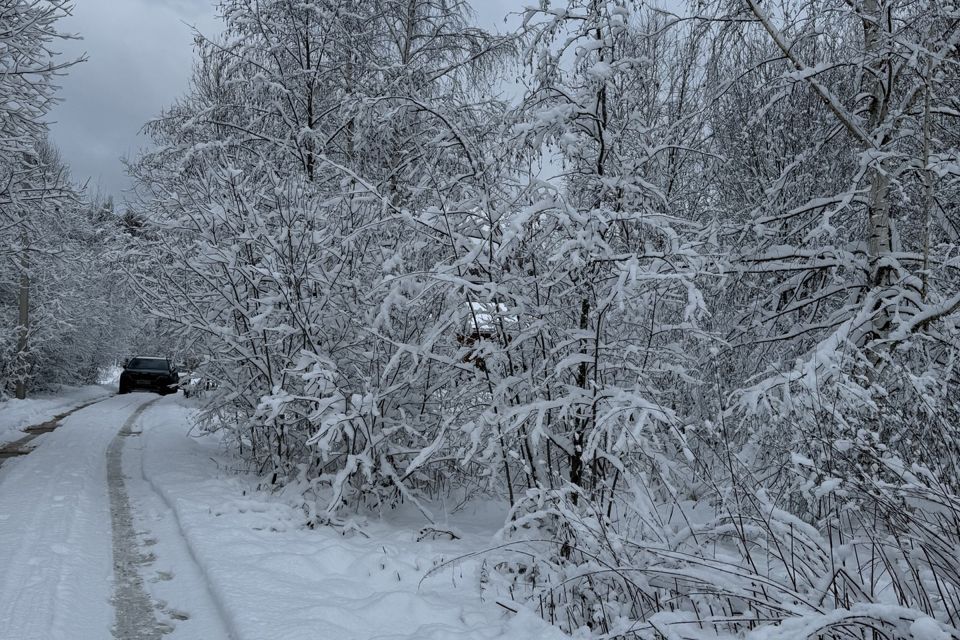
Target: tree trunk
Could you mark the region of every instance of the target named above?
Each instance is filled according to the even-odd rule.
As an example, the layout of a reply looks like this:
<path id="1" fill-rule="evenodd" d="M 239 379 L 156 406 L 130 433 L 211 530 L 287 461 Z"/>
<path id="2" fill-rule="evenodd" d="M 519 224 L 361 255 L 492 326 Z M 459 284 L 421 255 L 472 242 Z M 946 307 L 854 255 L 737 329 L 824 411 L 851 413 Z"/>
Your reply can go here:
<path id="1" fill-rule="evenodd" d="M 870 186 L 868 198 L 867 227 L 868 253 L 871 286 L 882 286 L 890 283 L 890 268 L 883 259 L 894 250 L 889 195 L 891 179 L 882 162 L 870 171 Z M 865 0 L 863 7 L 866 17 L 863 21 L 865 54 L 868 60 L 871 103 L 869 108 L 867 134 L 871 135 L 878 130 L 888 115 L 890 86 L 886 82 L 891 72 L 889 57 L 880 54 L 885 44 L 881 38 L 883 34 L 884 8 L 881 0 Z M 884 139 L 875 139 L 874 143 L 879 147 L 884 144 Z"/>
<path id="2" fill-rule="evenodd" d="M 574 430 L 572 435 L 573 453 L 570 459 L 569 479 L 571 484 L 583 488 L 584 484 L 583 471 L 583 449 L 590 420 L 585 411 L 579 411 L 574 420 Z M 582 334 L 589 327 L 590 301 L 585 297 L 581 302 L 579 330 Z M 588 386 L 588 366 L 586 362 L 580 362 L 576 383 L 578 388 L 585 390 Z M 587 355 L 586 345 L 581 339 L 582 343 L 581 354 Z M 571 497 L 571 501 L 576 505 L 578 496 L 575 492 Z"/>

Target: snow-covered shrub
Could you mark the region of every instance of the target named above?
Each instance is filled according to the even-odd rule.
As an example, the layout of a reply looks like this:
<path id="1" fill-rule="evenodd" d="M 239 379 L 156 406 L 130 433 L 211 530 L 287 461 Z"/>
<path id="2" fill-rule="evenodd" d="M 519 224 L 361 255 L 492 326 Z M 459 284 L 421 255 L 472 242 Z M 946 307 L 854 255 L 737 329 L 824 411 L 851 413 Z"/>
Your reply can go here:
<path id="1" fill-rule="evenodd" d="M 501 496 L 513 506 L 500 549 L 491 553 L 481 580 L 507 610 L 524 605 L 572 633 L 649 638 L 956 638 L 958 347 L 957 205 L 956 46 L 956 2 L 877 0 L 768 3 L 700 0 L 679 17 L 640 2 L 579 0 L 530 7 L 513 42 L 470 27 L 463 2 L 346 2 L 346 13 L 327 3 L 224 2 L 225 34 L 218 43 L 200 42 L 194 89 L 149 128 L 159 146 L 135 166 L 150 232 L 140 238 L 157 263 L 143 287 L 156 312 L 202 354 L 218 389 L 208 397 L 208 415 L 269 482 L 302 491 L 310 524 L 335 521 L 341 511 L 414 502 L 431 518 L 430 498 L 486 493 Z M 494 72 L 508 69 L 515 44 L 523 94 L 510 104 L 489 98 Z"/>

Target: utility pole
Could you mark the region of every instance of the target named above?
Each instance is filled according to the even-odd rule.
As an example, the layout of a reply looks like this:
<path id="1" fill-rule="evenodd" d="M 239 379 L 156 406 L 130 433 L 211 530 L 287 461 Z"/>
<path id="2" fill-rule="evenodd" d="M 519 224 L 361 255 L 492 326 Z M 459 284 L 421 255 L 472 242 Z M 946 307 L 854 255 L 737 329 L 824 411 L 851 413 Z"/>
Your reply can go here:
<path id="1" fill-rule="evenodd" d="M 26 381 L 26 366 L 29 329 L 29 299 L 30 287 L 29 264 L 29 237 L 25 225 L 21 233 L 21 272 L 18 298 L 19 306 L 17 360 L 20 369 L 15 390 L 15 398 L 20 399 L 25 399 L 27 394 Z"/>

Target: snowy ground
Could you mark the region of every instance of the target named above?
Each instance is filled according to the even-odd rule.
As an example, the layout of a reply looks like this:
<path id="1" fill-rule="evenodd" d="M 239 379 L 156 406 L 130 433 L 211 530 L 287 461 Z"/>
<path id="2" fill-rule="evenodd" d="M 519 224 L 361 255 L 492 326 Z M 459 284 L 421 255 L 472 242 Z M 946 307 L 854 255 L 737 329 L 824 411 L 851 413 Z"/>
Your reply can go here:
<path id="1" fill-rule="evenodd" d="M 416 540 L 421 523 L 370 521 L 361 526 L 363 533 L 347 537 L 330 528 L 311 530 L 302 527 L 303 513 L 275 497 L 253 491 L 250 481 L 230 471 L 214 440 L 184 438 L 188 409 L 177 401 L 163 402 L 144 413 L 141 456 L 143 476 L 169 508 L 169 515 L 157 504 L 149 517 L 155 519 L 157 532 L 176 523 L 195 566 L 184 560 L 184 549 L 157 550 L 153 570 L 158 577 L 198 568 L 207 581 L 214 600 L 234 640 L 313 640 L 318 638 L 397 640 L 527 638 L 564 638 L 532 615 L 513 616 L 491 602 L 481 602 L 479 586 L 479 559 L 463 562 L 423 578 L 434 565 L 489 545 L 492 529 L 477 526 L 471 531 L 468 517 L 458 529 L 462 540 Z M 173 586 L 175 579 L 150 581 L 158 597 L 174 608 L 191 614 L 198 609 Z M 156 539 L 177 537 L 150 533 Z"/>
<path id="2" fill-rule="evenodd" d="M 29 398 L 24 400 L 11 399 L 0 403 L 0 445 L 16 440 L 23 436 L 22 428 L 42 423 L 79 406 L 116 393 L 116 385 L 91 385 L 79 387 L 65 387 L 55 394 L 47 394 Z"/>
<path id="3" fill-rule="evenodd" d="M 427 574 L 436 565 L 490 544 L 491 518 L 462 516 L 455 525 L 462 540 L 416 540 L 420 523 L 404 518 L 363 522 L 360 533 L 347 537 L 330 528 L 304 529 L 302 512 L 277 497 L 253 490 L 253 479 L 236 474 L 212 437 L 188 437 L 190 408 L 182 396 L 164 398 L 140 393 L 110 398 L 72 414 L 29 455 L 6 461 L 0 468 L 0 636 L 0 640 L 134 639 L 291 640 L 331 637 L 343 640 L 398 640 L 526 638 L 558 639 L 565 637 L 530 614 L 513 615 L 480 595 L 479 559 L 473 558 Z"/>

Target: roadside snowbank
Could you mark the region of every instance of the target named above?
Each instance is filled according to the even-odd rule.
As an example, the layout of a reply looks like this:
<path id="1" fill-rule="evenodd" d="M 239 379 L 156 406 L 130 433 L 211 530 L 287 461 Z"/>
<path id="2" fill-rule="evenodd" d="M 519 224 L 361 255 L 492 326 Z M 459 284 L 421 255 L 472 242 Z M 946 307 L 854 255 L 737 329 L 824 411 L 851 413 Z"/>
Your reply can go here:
<path id="1" fill-rule="evenodd" d="M 112 395 L 116 391 L 114 387 L 99 385 L 89 385 L 78 387 L 62 387 L 59 391 L 41 395 L 23 400 L 11 399 L 0 403 L 0 444 L 16 440 L 22 436 L 22 429 L 39 424 L 90 402 Z"/>
<path id="2" fill-rule="evenodd" d="M 431 568 L 457 557 L 489 546 L 491 536 L 467 529 L 461 540 L 416 540 L 418 528 L 378 520 L 364 524 L 362 534 L 346 537 L 330 528 L 304 529 L 302 512 L 274 496 L 252 490 L 252 481 L 224 468 L 229 465 L 213 437 L 187 438 L 189 410 L 180 397 L 163 401 L 143 414 L 143 476 L 172 509 L 191 552 L 205 577 L 233 640 L 305 640 L 323 636 L 356 640 L 567 639 L 531 613 L 509 614 L 492 602 L 481 601 L 478 558 L 469 559 L 425 576 Z"/>

